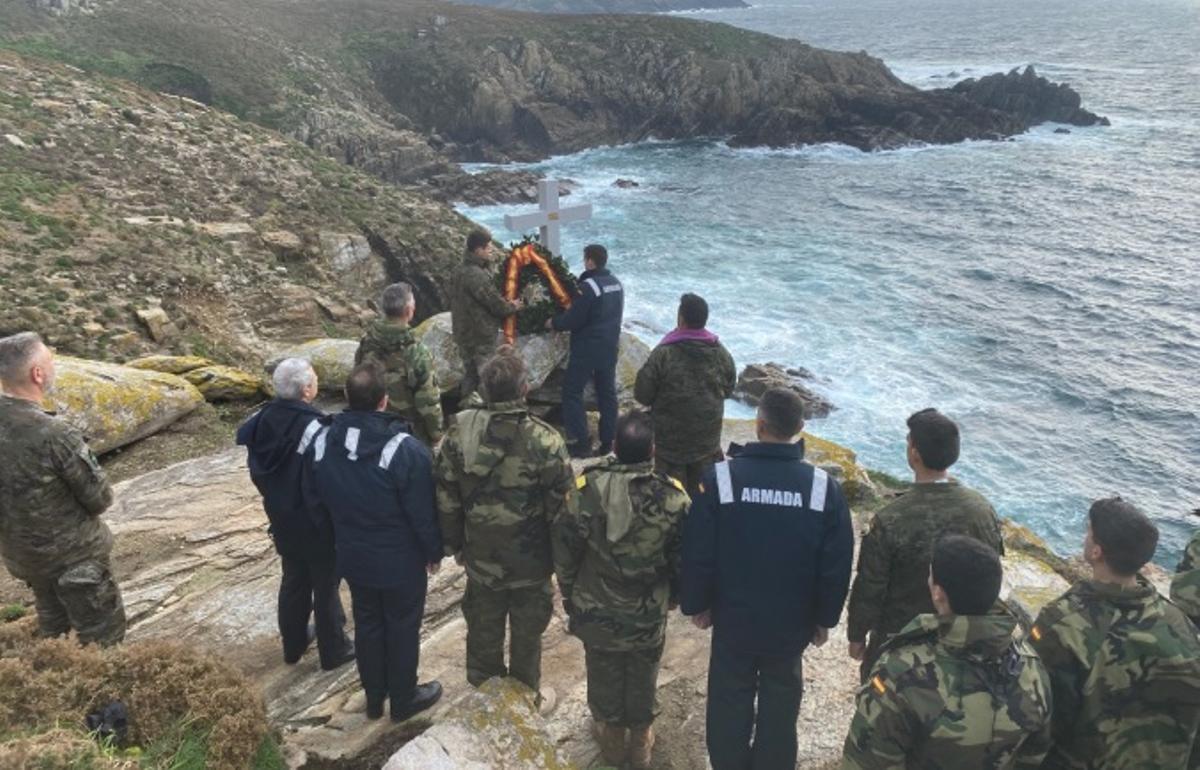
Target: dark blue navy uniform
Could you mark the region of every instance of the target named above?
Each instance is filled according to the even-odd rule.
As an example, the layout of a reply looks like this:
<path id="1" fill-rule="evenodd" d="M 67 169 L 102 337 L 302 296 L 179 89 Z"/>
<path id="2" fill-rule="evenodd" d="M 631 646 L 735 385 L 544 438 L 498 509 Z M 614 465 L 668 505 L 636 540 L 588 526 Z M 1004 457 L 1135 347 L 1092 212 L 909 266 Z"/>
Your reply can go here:
<path id="1" fill-rule="evenodd" d="M 797 758 L 796 723 L 802 691 L 801 655 L 818 627 L 831 628 L 837 625 L 849 587 L 854 537 L 848 506 L 838 484 L 823 471 L 803 461 L 803 444 L 752 443 L 744 448 L 730 447 L 731 458 L 709 469 L 685 524 L 681 607 L 688 616 L 711 610 L 714 634 L 710 661 L 706 740 L 714 770 L 793 770 Z"/>
<path id="2" fill-rule="evenodd" d="M 435 510 L 431 455 L 424 445 L 409 434 L 404 420 L 382 412 L 346 411 L 335 416 L 331 425 L 314 439 L 309 477 L 313 491 L 330 518 L 335 533 L 337 570 L 350 586 L 355 627 L 358 668 L 370 707 L 389 696 L 393 715 L 404 709 L 412 700 L 417 683 L 420 629 L 427 588 L 426 566 L 441 560 L 442 544 Z"/>
<path id="3" fill-rule="evenodd" d="M 269 532 L 281 559 L 282 573 L 277 606 L 279 627 L 286 663 L 296 663 L 309 645 L 308 628 L 309 618 L 313 615 L 322 668 L 331 669 L 345 661 L 352 646 L 344 631 L 345 615 L 338 593 L 339 581 L 334 566 L 333 532 L 328 525 L 320 525 L 314 517 L 313 505 L 301 493 L 306 449 L 328 420 L 321 411 L 299 400 L 275 399 L 246 421 L 237 431 L 237 444 L 248 447 L 248 466 L 252 480 L 262 495 L 264 508 L 270 522 Z"/>
<path id="4" fill-rule="evenodd" d="M 617 416 L 616 369 L 624 306 L 623 286 L 606 268 L 584 271 L 579 278 L 579 292 L 566 312 L 553 319 L 554 330 L 571 332 L 570 355 L 563 385 L 563 419 L 572 455 L 588 454 L 591 449 L 583 399 L 584 390 L 590 381 L 593 385 L 600 415 L 599 438 L 603 452 L 611 450 Z"/>

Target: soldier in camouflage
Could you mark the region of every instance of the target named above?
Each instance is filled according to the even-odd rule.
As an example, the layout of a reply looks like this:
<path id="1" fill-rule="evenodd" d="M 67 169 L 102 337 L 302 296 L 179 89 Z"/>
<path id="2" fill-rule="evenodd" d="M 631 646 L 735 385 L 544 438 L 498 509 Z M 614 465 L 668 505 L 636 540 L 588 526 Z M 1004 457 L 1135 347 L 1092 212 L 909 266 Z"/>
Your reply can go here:
<path id="1" fill-rule="evenodd" d="M 465 566 L 468 579 L 462 608 L 467 624 L 467 680 L 476 687 L 491 678 L 509 674 L 538 692 L 540 681 L 541 637 L 551 619 L 553 592 L 550 577 L 553 571 L 550 528 L 574 494 L 575 482 L 564 440 L 551 426 L 530 414 L 523 398 L 528 390 L 523 360 L 506 346 L 484 365 L 480 377 L 486 406 L 461 412 L 453 419 L 436 461 L 437 498 L 445 551 Z M 511 626 L 510 664 L 504 665 L 505 624 Z"/>
<path id="2" fill-rule="evenodd" d="M 648 768 L 654 739 L 651 726 L 657 714 L 656 688 L 659 665 L 663 651 L 668 610 L 676 604 L 681 563 L 682 522 L 690 501 L 678 482 L 652 470 L 654 439 L 652 418 L 644 412 L 633 412 L 622 417 L 616 424 L 615 456 L 587 470 L 580 480 L 579 504 L 560 517 L 553 530 L 555 570 L 570 620 L 570 632 L 584 641 L 589 703 L 605 762 L 618 766 L 624 761 L 626 729 L 630 731 L 630 762 L 635 769 Z"/>
<path id="3" fill-rule="evenodd" d="M 1189 543 L 1171 584 L 1170 597 L 1175 604 L 1186 613 L 1196 626 L 1200 628 L 1200 530 L 1198 530 Z M 1200 516 L 1200 509 L 1193 511 L 1193 515 Z"/>
<path id="4" fill-rule="evenodd" d="M 677 327 L 660 342 L 638 373 L 635 382 L 635 399 L 652 410 L 656 440 L 656 470 L 680 480 L 690 496 L 696 497 L 705 470 L 723 457 L 720 446 L 725 400 L 732 396 L 737 377 L 734 361 L 717 336 L 705 328 L 709 313 L 707 303 L 698 295 L 686 294 L 681 297 Z"/>
<path id="5" fill-rule="evenodd" d="M 936 614 L 920 614 L 886 642 L 866 684 L 861 688 L 843 754 L 842 770 L 871 770 L 887 768 L 919 768 L 923 770 L 1038 768 L 1050 743 L 1050 681 L 1044 666 L 1030 646 L 1019 638 L 1019 620 L 997 603 L 1002 581 L 1002 566 L 996 553 L 988 546 L 968 536 L 952 535 L 937 541 L 927 573 L 927 586 Z"/>
<path id="6" fill-rule="evenodd" d="M 40 635 L 54 638 L 74 629 L 81 643 L 115 644 L 124 638 L 126 619 L 121 595 L 110 571 L 111 533 L 98 516 L 112 503 L 112 492 L 99 465 L 80 433 L 64 421 L 42 410 L 41 404 L 55 377 L 54 355 L 36 334 L 27 332 L 0 339 L 0 511 L 0 555 L 11 575 L 26 582 L 34 591 Z"/>
<path id="7" fill-rule="evenodd" d="M 487 230 L 479 229 L 470 233 L 467 239 L 465 260 L 453 277 L 450 290 L 450 303 L 453 337 L 461 355 L 464 373 L 460 393 L 464 400 L 479 388 L 479 368 L 495 353 L 499 328 L 502 321 L 522 308 L 521 300 L 509 301 L 503 297 L 496 285 L 495 265 L 492 259 L 492 236 Z"/>
<path id="8" fill-rule="evenodd" d="M 949 534 L 973 536 L 1003 556 L 1004 548 L 999 521 L 995 511 L 982 495 L 960 484 L 949 475 L 949 468 L 957 461 L 960 449 L 960 431 L 953 421 L 932 408 L 914 413 L 908 420 L 907 459 L 916 481 L 908 491 L 875 514 L 861 542 L 857 573 L 848 604 L 848 636 L 850 657 L 863 662 L 860 671 L 864 683 L 886 638 L 903 630 L 914 617 L 934 611 L 927 585 L 927 567 L 935 538 Z"/>
<path id="9" fill-rule="evenodd" d="M 385 370 L 389 400 L 388 409 L 406 420 L 417 437 L 431 447 L 441 440 L 443 429 L 443 417 L 440 399 L 441 395 L 431 354 L 424 344 L 417 340 L 409 326 L 415 312 L 415 301 L 411 285 L 402 282 L 389 285 L 382 294 L 380 308 L 384 316 L 370 326 L 361 341 L 355 357 L 355 365 L 373 361 Z"/>
<path id="10" fill-rule="evenodd" d="M 1180 609 L 1161 597 L 1139 570 L 1152 559 L 1158 542 L 1158 529 L 1140 510 L 1118 497 L 1098 501 L 1091 506 L 1083 556 L 1093 571 L 1093 579 L 1081 581 L 1041 611 L 1030 633 L 1031 642 L 1050 672 L 1053 704 L 1052 747 L 1043 768 L 1083 768 L 1181 770 L 1200 767 L 1197 733 L 1200 728 L 1200 645 L 1195 628 Z"/>

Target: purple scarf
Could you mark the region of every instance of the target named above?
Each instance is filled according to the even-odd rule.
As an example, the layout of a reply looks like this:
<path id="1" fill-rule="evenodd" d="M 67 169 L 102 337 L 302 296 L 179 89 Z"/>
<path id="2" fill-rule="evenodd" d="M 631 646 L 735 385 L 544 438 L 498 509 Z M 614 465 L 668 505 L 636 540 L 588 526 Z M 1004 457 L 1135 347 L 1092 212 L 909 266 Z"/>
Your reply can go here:
<path id="1" fill-rule="evenodd" d="M 677 328 L 669 333 L 661 340 L 660 345 L 664 346 L 683 342 L 694 341 L 715 346 L 719 341 L 719 336 L 705 329 L 695 329 Z"/>

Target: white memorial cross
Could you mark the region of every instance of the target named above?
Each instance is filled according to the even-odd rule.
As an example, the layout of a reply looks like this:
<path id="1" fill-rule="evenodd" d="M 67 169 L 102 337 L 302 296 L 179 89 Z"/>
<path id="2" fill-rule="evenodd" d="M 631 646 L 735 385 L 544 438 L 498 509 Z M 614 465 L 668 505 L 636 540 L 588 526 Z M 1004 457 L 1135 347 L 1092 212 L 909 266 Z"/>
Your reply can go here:
<path id="1" fill-rule="evenodd" d="M 563 208 L 559 208 L 559 183 L 555 180 L 540 180 L 538 184 L 539 211 L 531 214 L 505 216 L 505 225 L 508 230 L 524 232 L 534 227 L 539 227 L 541 244 L 554 255 L 561 257 L 561 225 L 590 219 L 592 215 L 592 205 L 584 204 Z"/>

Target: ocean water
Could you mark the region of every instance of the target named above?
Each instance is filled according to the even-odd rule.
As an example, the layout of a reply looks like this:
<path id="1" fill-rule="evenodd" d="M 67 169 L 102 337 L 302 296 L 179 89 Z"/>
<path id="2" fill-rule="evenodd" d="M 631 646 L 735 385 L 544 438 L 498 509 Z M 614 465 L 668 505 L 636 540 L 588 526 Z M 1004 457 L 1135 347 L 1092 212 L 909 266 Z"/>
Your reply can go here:
<path id="1" fill-rule="evenodd" d="M 835 144 L 779 151 L 730 149 L 721 141 L 653 142 L 587 151 L 530 166 L 580 185 L 570 200 L 594 203 L 594 220 L 564 230 L 564 250 L 575 267 L 584 243 L 604 242 L 627 289 L 627 322 L 651 343 L 672 326 L 678 295 L 693 290 L 710 300 L 713 327 L 741 364 L 768 361 L 807 367 L 821 378 L 820 388 L 840 409 L 809 428 L 855 449 L 864 464 L 905 477 L 905 417 L 921 407 L 936 406 L 960 421 L 964 451 L 954 473 L 987 495 L 1002 514 L 1030 526 L 1064 554 L 1078 552 L 1090 499 L 1119 493 L 1153 515 L 1164 535 L 1156 561 L 1172 568 L 1197 519 L 1187 515 L 1200 499 L 1200 0 L 778 0 L 742 10 L 707 12 L 696 17 L 797 38 L 821 47 L 872 52 L 909 83 L 926 88 L 1027 64 L 1080 90 L 1086 107 L 1111 118 L 1113 126 L 1058 134 L 1048 125 L 1012 141 L 865 153 Z M 521 207 L 462 208 L 504 238 L 503 215 Z M 617 190 L 616 178 L 634 178 L 641 187 Z"/>

